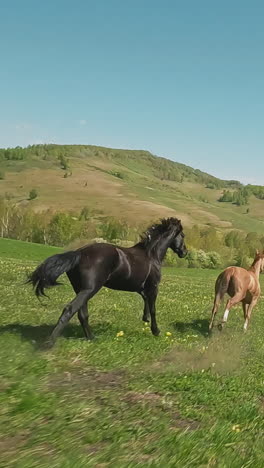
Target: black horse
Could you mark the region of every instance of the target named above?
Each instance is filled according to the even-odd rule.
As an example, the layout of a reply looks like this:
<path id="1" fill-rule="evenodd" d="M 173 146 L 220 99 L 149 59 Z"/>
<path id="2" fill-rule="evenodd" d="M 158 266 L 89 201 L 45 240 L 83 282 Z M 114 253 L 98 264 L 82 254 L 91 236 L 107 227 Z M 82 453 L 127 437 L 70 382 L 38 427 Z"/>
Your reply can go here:
<path id="1" fill-rule="evenodd" d="M 169 247 L 182 259 L 187 254 L 181 222 L 175 218 L 167 218 L 152 226 L 142 235 L 139 243 L 129 248 L 125 248 L 105 243 L 97 243 L 85 246 L 77 250 L 51 256 L 42 263 L 36 269 L 29 277 L 28 282 L 32 283 L 37 296 L 45 295 L 44 289 L 60 284 L 55 280 L 62 274 L 66 272 L 75 292 L 76 296 L 64 309 L 51 335 L 49 344 L 53 345 L 56 339 L 66 325 L 77 311 L 86 339 L 92 339 L 92 333 L 88 321 L 87 303 L 103 286 L 111 289 L 136 292 L 142 296 L 144 303 L 143 321 L 148 321 L 149 314 L 151 318 L 151 328 L 153 335 L 159 336 L 159 331 L 156 320 L 155 304 L 158 292 L 158 287 L 161 277 L 161 264 Z"/>

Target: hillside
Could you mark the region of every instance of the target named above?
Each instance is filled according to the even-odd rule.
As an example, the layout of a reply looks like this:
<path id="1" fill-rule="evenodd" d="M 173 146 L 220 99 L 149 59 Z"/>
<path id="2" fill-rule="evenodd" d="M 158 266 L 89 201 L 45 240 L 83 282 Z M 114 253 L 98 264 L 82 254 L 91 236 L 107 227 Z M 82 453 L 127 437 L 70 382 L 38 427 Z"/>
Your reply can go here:
<path id="1" fill-rule="evenodd" d="M 85 205 L 99 215 L 112 215 L 132 223 L 140 223 L 164 216 L 175 215 L 181 218 L 185 225 L 199 224 L 216 226 L 225 229 L 235 228 L 249 231 L 264 232 L 264 200 L 251 195 L 247 206 L 237 206 L 231 203 L 220 203 L 218 200 L 224 189 L 232 191 L 239 189 L 243 185 L 236 181 L 225 181 L 179 163 L 155 156 L 146 151 L 123 150 L 81 145 L 35 145 L 24 149 L 20 148 L 0 150 L 1 179 L 0 184 L 0 196 L 12 199 L 15 203 L 23 205 L 30 204 L 36 212 L 51 208 L 64 211 L 82 209 Z M 28 201 L 28 194 L 33 187 L 38 191 L 38 197 L 34 200 Z"/>

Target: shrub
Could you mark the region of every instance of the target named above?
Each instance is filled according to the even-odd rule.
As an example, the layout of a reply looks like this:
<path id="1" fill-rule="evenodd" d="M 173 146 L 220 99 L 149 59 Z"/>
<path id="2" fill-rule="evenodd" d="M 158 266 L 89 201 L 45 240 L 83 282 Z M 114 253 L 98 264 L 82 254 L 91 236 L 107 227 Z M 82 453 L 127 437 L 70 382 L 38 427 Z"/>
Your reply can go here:
<path id="1" fill-rule="evenodd" d="M 170 249 L 169 249 L 166 254 L 166 256 L 163 263 L 166 266 L 176 266 L 176 256 L 174 252 Z"/>
<path id="2" fill-rule="evenodd" d="M 209 182 L 206 184 L 206 188 L 212 189 L 216 189 L 217 188 L 216 184 L 213 183 L 213 182 Z"/>
<path id="3" fill-rule="evenodd" d="M 38 194 L 36 189 L 32 189 L 29 193 L 29 200 L 33 200 L 33 199 L 37 198 Z"/>
<path id="4" fill-rule="evenodd" d="M 127 239 L 128 235 L 129 229 L 128 225 L 124 222 L 122 222 L 113 218 L 110 218 L 105 220 L 101 227 L 101 236 L 108 241 L 113 242 L 114 239 Z"/>
<path id="5" fill-rule="evenodd" d="M 216 252 L 209 252 L 207 253 L 200 249 L 198 250 L 189 250 L 187 257 L 188 265 L 189 268 L 204 268 L 215 269 L 221 267 L 223 264 L 223 262 L 220 255 Z"/>
<path id="6" fill-rule="evenodd" d="M 66 171 L 69 169 L 69 161 L 64 155 L 60 155 L 58 158 L 58 159 L 60 163 L 61 168 Z"/>
<path id="7" fill-rule="evenodd" d="M 187 255 L 188 267 L 191 268 L 199 268 L 198 251 L 196 250 L 190 250 Z"/>
<path id="8" fill-rule="evenodd" d="M 84 219 L 86 221 L 90 218 L 91 214 L 90 213 L 90 209 L 86 206 L 87 207 L 83 207 L 80 214 L 79 218 L 80 220 Z"/>
<path id="9" fill-rule="evenodd" d="M 170 248 L 167 252 L 166 256 L 163 263 L 164 266 L 181 268 L 182 267 L 186 267 L 187 265 L 186 259 L 182 259 L 178 257 L 178 255 L 174 253 Z"/>
<path id="10" fill-rule="evenodd" d="M 48 243 L 51 245 L 63 246 L 68 244 L 79 237 L 81 233 L 82 229 L 82 222 L 75 218 L 69 214 L 65 213 L 56 213 L 52 218 L 48 226 L 47 237 L 48 235 Z"/>
<path id="11" fill-rule="evenodd" d="M 217 252 L 209 252 L 207 253 L 208 261 L 208 268 L 215 269 L 220 268 L 223 264 L 221 257 Z"/>
<path id="12" fill-rule="evenodd" d="M 125 175 L 122 173 L 118 171 L 109 171 L 109 175 L 110 173 L 111 175 L 120 179 L 125 179 Z"/>

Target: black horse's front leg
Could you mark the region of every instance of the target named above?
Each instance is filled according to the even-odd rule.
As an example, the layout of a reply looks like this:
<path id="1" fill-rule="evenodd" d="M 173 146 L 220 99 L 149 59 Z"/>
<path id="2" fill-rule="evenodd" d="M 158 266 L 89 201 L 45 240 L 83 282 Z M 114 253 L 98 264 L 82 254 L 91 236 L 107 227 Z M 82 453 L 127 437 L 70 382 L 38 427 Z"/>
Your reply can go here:
<path id="1" fill-rule="evenodd" d="M 158 290 L 156 289 L 149 292 L 148 291 L 147 298 L 149 311 L 151 319 L 151 330 L 153 335 L 158 336 L 160 333 L 160 331 L 157 325 L 156 316 L 156 301 Z"/>
<path id="2" fill-rule="evenodd" d="M 150 314 L 148 300 L 144 292 L 141 292 L 140 294 L 144 301 L 144 309 L 142 319 L 145 322 L 149 322 L 149 318 Z"/>
<path id="3" fill-rule="evenodd" d="M 148 302 L 149 301 L 145 300 L 144 309 L 142 318 L 143 322 L 149 322 L 149 316 L 150 314 L 149 309 Z"/>

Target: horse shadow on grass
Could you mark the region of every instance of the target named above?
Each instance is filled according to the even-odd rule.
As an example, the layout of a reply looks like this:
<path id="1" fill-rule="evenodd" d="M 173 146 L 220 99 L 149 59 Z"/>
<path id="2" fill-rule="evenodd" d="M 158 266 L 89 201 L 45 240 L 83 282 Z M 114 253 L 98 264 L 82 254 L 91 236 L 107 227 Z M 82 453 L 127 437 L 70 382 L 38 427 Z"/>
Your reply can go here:
<path id="1" fill-rule="evenodd" d="M 50 337 L 55 325 L 53 324 L 30 325 L 26 324 L 15 323 L 11 324 L 0 326 L 0 335 L 6 333 L 10 333 L 21 337 L 22 340 L 29 341 L 34 345 L 36 349 L 40 349 L 45 348 L 45 344 Z M 83 332 L 81 327 L 77 324 L 69 324 L 63 331 L 60 336 L 68 340 L 72 339 L 81 340 L 85 340 Z M 104 322 L 99 324 L 95 324 L 92 329 L 95 337 L 95 339 L 101 335 L 109 333 L 115 335 L 117 331 L 117 327 L 107 322 Z"/>
<path id="2" fill-rule="evenodd" d="M 190 322 L 182 322 L 178 321 L 171 324 L 175 331 L 182 333 L 198 333 L 207 338 L 208 338 L 209 334 L 209 320 L 207 319 L 196 319 Z"/>

